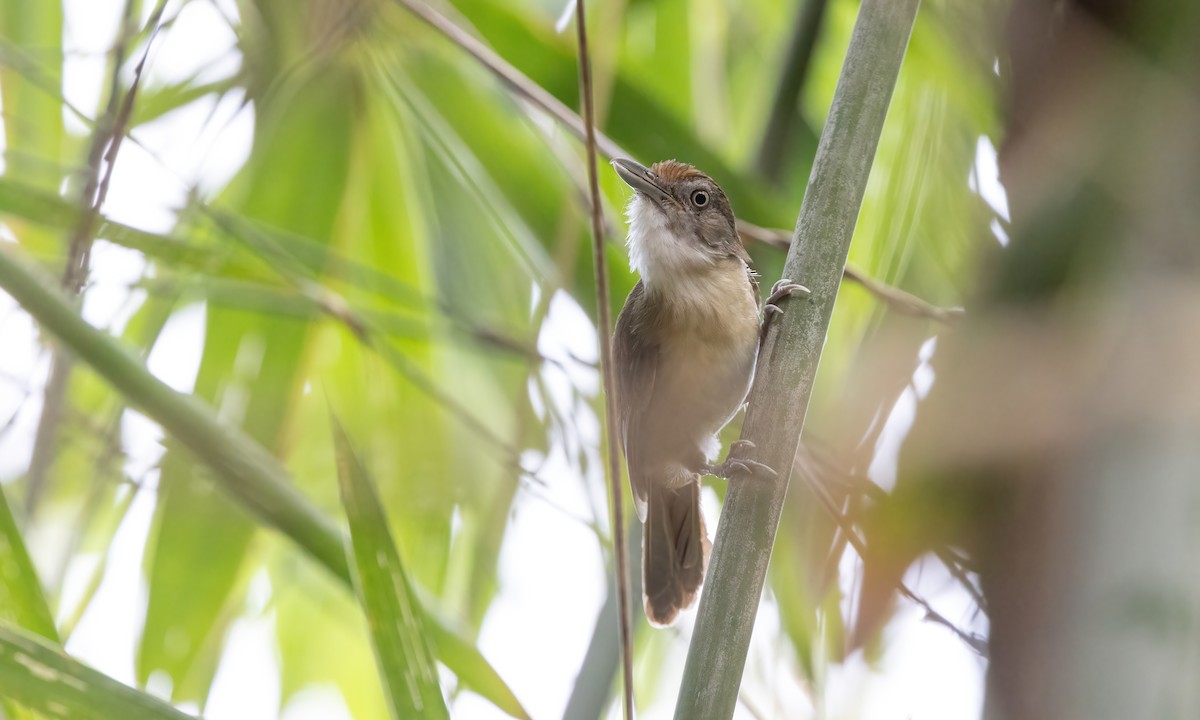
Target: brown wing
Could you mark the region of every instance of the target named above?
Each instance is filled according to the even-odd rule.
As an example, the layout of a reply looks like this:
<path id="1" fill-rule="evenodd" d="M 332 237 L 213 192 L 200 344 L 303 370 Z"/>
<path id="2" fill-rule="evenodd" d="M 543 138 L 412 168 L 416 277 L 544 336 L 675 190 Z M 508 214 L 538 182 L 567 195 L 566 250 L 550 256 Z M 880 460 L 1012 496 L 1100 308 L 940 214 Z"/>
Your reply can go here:
<path id="1" fill-rule="evenodd" d="M 640 519 L 645 522 L 648 482 L 643 465 L 646 437 L 641 425 L 651 401 L 660 357 L 658 345 L 649 340 L 648 325 L 650 321 L 647 310 L 644 285 L 640 280 L 630 293 L 618 318 L 613 339 L 614 370 L 620 439 L 625 456 L 636 509 Z"/>

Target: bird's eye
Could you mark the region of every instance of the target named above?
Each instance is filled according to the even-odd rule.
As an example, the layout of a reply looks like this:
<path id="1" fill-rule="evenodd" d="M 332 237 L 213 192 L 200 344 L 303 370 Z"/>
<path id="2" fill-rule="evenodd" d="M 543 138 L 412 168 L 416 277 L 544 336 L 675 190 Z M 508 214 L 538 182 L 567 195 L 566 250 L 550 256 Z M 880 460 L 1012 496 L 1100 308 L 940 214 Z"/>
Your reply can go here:
<path id="1" fill-rule="evenodd" d="M 691 199 L 694 206 L 699 207 L 703 207 L 709 203 L 709 196 L 705 191 L 697 190 L 692 194 Z"/>

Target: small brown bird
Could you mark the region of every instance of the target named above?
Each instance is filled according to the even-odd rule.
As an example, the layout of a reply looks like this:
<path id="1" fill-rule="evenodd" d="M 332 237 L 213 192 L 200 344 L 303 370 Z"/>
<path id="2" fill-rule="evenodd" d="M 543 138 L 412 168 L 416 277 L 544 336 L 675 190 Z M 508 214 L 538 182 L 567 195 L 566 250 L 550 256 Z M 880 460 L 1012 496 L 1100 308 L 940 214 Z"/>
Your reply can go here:
<path id="1" fill-rule="evenodd" d="M 643 586 L 645 611 L 652 624 L 668 625 L 694 601 L 704 577 L 710 546 L 699 501 L 701 473 L 728 478 L 755 468 L 771 470 L 750 460 L 730 458 L 720 465 L 712 465 L 720 451 L 717 435 L 742 406 L 753 378 L 760 335 L 758 287 L 725 193 L 711 178 L 690 165 L 673 161 L 658 162 L 649 169 L 625 158 L 612 161 L 618 175 L 636 191 L 627 208 L 629 261 L 641 278 L 628 297 L 616 325 L 613 341 L 619 429 L 638 515 L 643 522 Z M 782 280 L 767 302 L 772 303 L 784 295 L 808 290 Z"/>

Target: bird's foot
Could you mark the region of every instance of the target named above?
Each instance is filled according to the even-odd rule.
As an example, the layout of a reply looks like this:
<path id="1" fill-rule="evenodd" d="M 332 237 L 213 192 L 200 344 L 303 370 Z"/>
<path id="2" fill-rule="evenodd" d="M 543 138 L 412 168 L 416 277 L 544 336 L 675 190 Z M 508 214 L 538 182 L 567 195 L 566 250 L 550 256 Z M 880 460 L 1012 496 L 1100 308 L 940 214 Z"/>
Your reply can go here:
<path id="1" fill-rule="evenodd" d="M 789 279 L 785 278 L 776 282 L 764 305 L 764 320 L 775 314 L 782 314 L 783 310 L 779 306 L 779 302 L 785 298 L 794 296 L 803 297 L 810 295 L 811 291 L 805 286 L 795 283 Z"/>
<path id="2" fill-rule="evenodd" d="M 760 341 L 764 338 L 773 316 L 783 314 L 783 310 L 778 303 L 785 298 L 794 296 L 803 297 L 810 295 L 811 291 L 807 287 L 793 282 L 789 279 L 784 278 L 775 283 L 770 294 L 764 304 L 763 309 L 763 319 L 760 334 Z"/>
<path id="3" fill-rule="evenodd" d="M 702 473 L 727 480 L 733 480 L 743 477 L 751 477 L 758 475 L 769 478 L 777 478 L 777 472 L 767 465 L 744 457 L 734 457 L 746 450 L 755 448 L 754 443 L 748 440 L 740 440 L 731 444 L 729 452 L 725 461 L 716 465 L 707 465 L 702 468 Z"/>

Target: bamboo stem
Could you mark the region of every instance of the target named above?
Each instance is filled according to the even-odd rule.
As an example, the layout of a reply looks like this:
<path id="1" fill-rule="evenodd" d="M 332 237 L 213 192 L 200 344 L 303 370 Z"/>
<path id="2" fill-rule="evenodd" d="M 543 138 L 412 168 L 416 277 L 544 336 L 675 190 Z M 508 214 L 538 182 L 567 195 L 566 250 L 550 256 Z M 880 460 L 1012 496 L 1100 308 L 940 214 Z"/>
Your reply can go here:
<path id="1" fill-rule="evenodd" d="M 675 712 L 676 720 L 729 719 L 733 714 L 776 531 L 819 362 L 881 130 L 919 6 L 919 0 L 863 0 L 828 119 L 823 130 L 783 275 L 811 289 L 809 297 L 783 301 L 784 315 L 769 327 L 760 359 L 760 371 L 751 392 L 742 436 L 756 443 L 758 459 L 781 472 L 776 482 L 757 475 L 731 485 L 724 505 Z"/>

